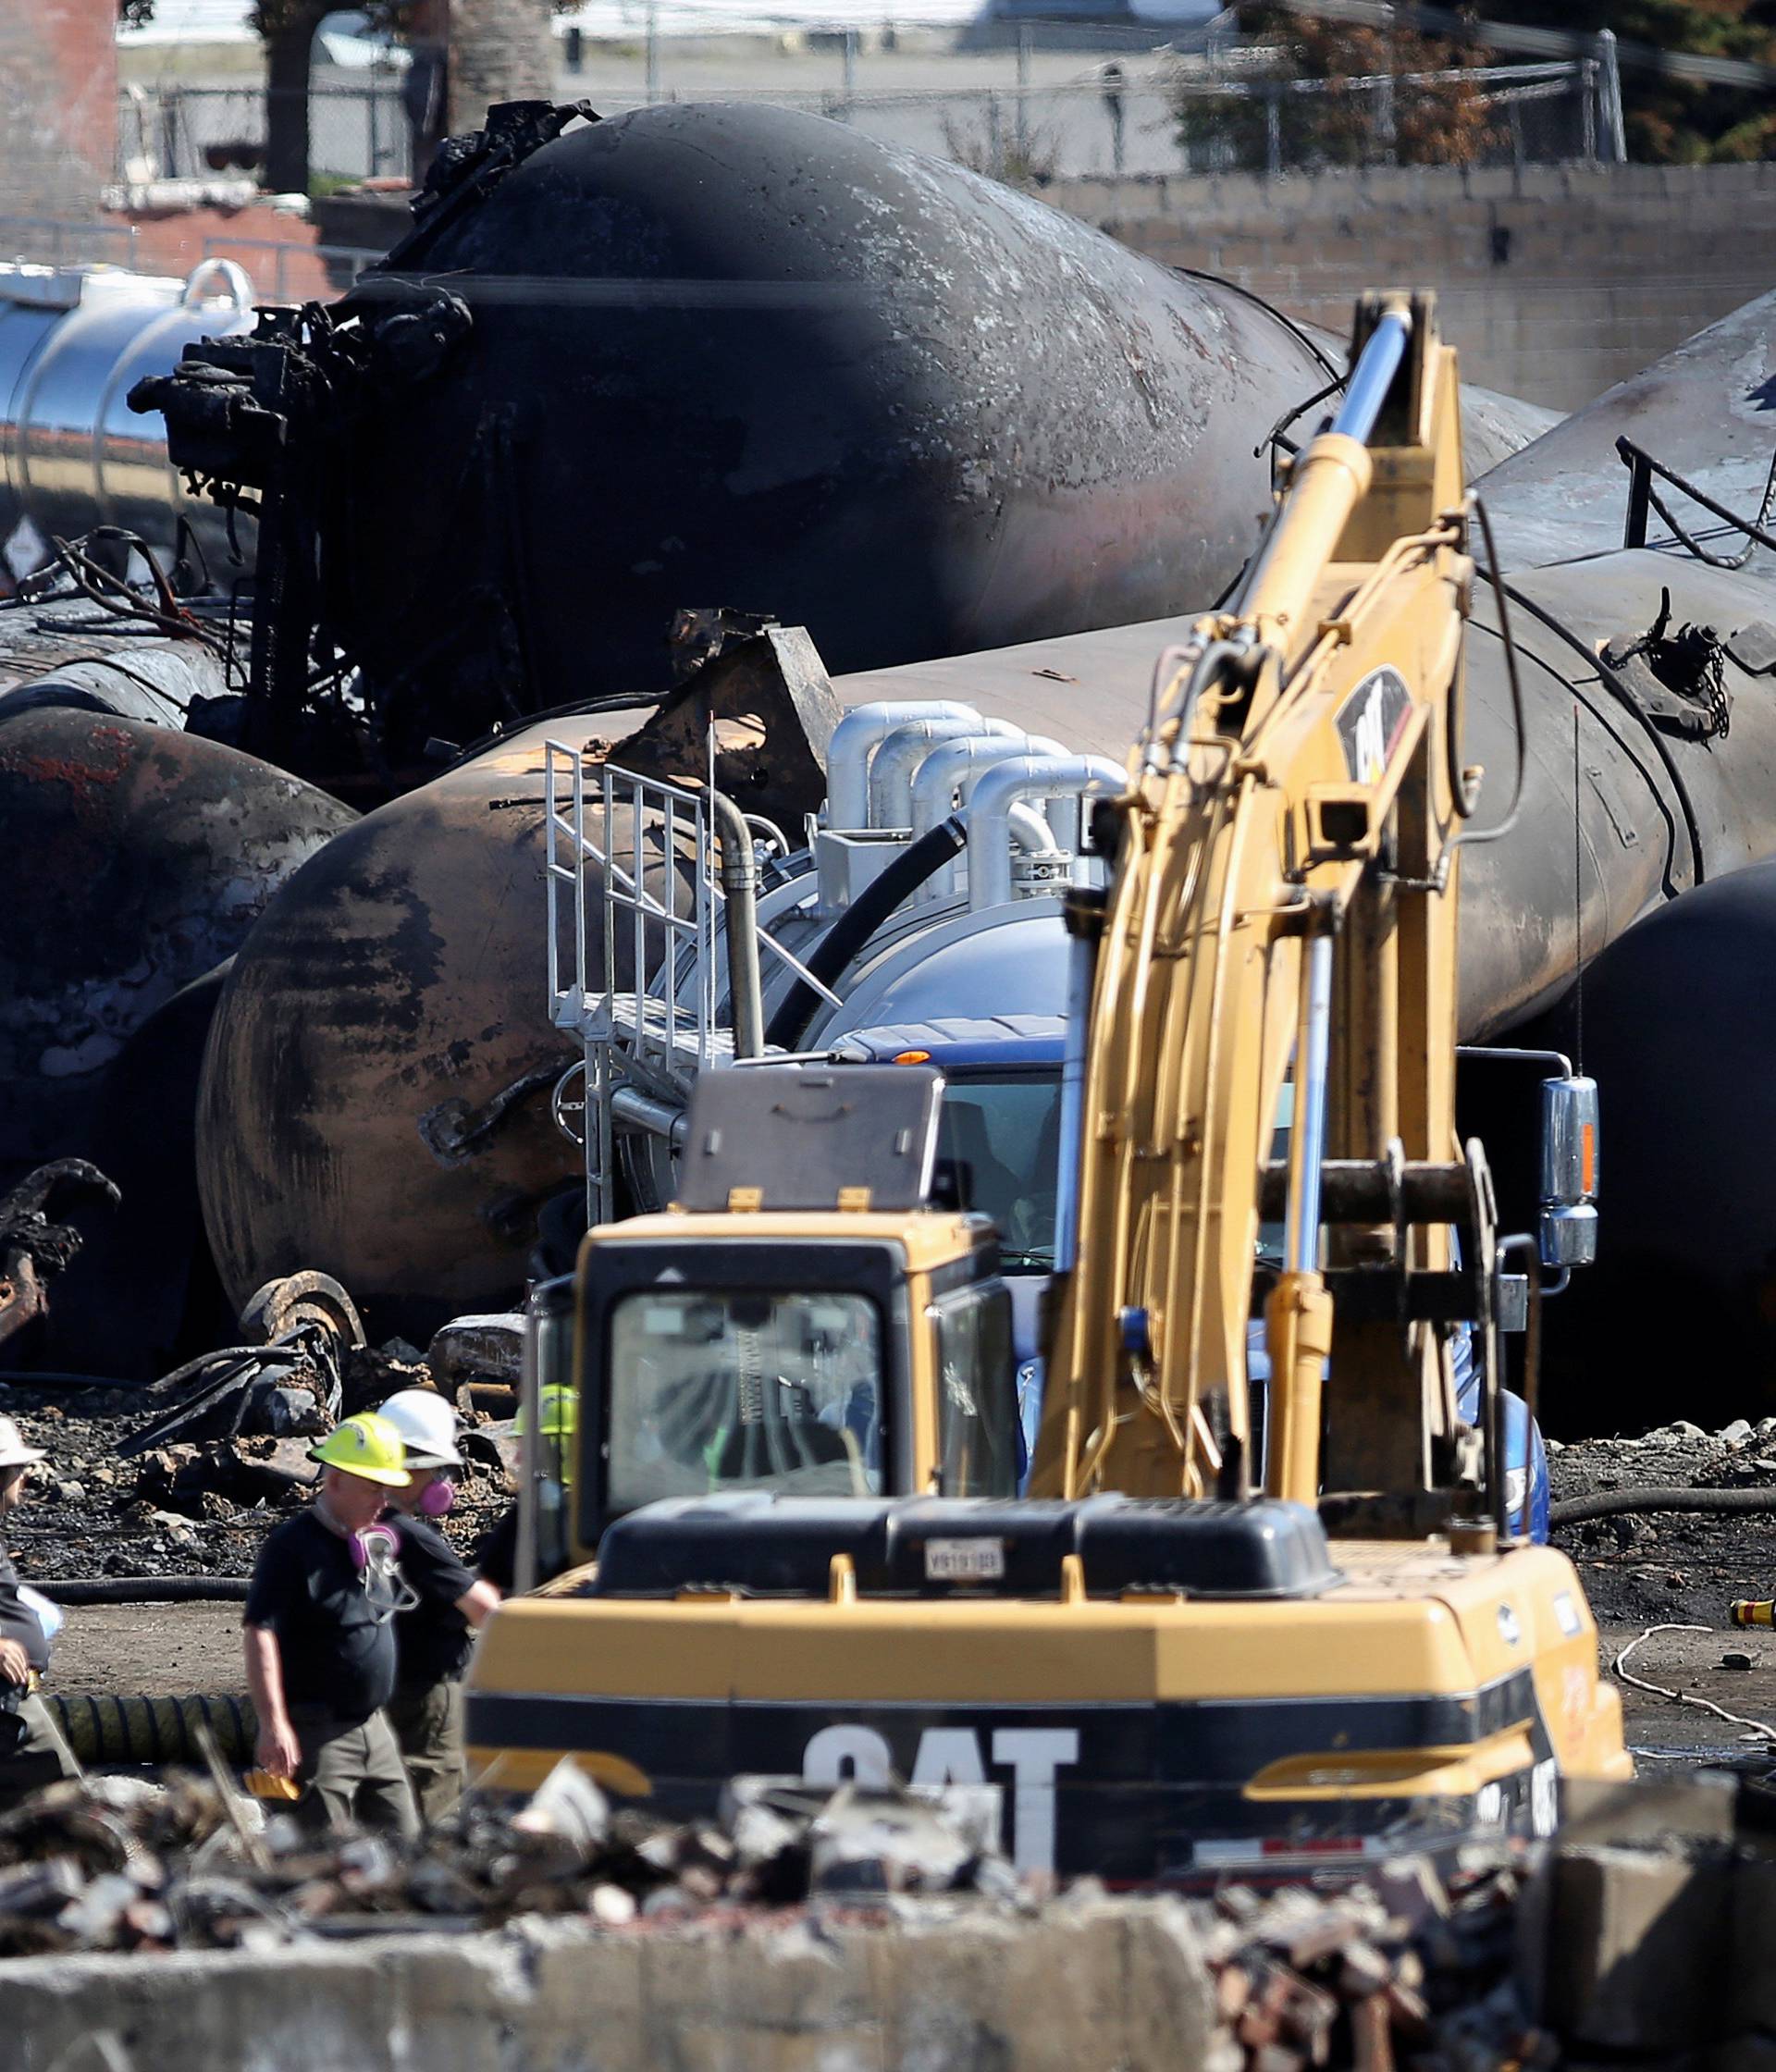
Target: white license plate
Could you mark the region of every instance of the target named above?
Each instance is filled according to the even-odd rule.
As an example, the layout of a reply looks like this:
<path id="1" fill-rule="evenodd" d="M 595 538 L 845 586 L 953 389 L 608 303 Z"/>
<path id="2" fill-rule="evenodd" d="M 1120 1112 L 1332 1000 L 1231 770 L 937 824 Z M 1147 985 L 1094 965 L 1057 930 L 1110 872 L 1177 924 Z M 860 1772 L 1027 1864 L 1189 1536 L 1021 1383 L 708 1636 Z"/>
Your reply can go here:
<path id="1" fill-rule="evenodd" d="M 974 1538 L 931 1538 L 925 1543 L 925 1575 L 929 1582 L 993 1582 L 1003 1580 L 1005 1574 L 1005 1541 L 997 1537 Z"/>

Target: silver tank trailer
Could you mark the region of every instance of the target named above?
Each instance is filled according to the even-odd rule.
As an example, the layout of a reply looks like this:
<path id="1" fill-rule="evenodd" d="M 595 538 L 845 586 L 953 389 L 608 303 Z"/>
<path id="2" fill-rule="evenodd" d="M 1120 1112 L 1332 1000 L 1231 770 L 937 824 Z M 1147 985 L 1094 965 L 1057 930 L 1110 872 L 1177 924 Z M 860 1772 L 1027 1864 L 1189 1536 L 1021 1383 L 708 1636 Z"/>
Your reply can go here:
<path id="1" fill-rule="evenodd" d="M 108 267 L 0 264 L 0 549 L 6 577 L 17 583 L 48 559 L 50 536 L 76 536 L 101 524 L 138 532 L 153 548 L 171 553 L 180 517 L 187 519 L 214 569 L 228 553 L 226 515 L 206 500 L 192 500 L 167 461 L 163 423 L 130 413 L 126 397 L 139 377 L 170 372 L 190 341 L 246 332 L 253 322 L 253 287 L 246 272 L 231 260 L 206 259 L 184 280 Z M 251 528 L 243 522 L 240 537 L 250 552 Z"/>
<path id="2" fill-rule="evenodd" d="M 1096 876 L 1100 867 L 1079 852 L 1081 809 L 1088 796 L 1120 792 L 1124 767 L 1108 757 L 1072 755 L 1053 740 L 987 722 L 965 703 L 920 701 L 869 704 L 850 710 L 830 744 L 828 806 L 808 848 L 781 856 L 756 904 L 767 1041 L 793 1052 L 827 1052 L 857 1030 L 942 1019 L 1061 1015 L 1066 1006 L 1068 968 L 1061 895 L 1069 882 Z M 703 907 L 696 954 L 672 953 L 658 927 L 660 894 L 649 894 L 630 984 L 609 995 L 606 1027 L 659 1031 L 673 1021 L 684 1037 L 680 1045 L 617 1037 L 614 1056 L 600 1067 L 594 1039 L 586 1058 L 591 1086 L 614 1072 L 611 1142 L 635 1206 L 658 1207 L 673 1194 L 673 1159 L 689 1079 L 701 1064 L 725 1061 L 690 1035 L 701 1021 L 726 1027 L 732 1015 L 728 937 Z M 885 870 L 954 811 L 967 828 L 967 847 L 875 921 L 830 976 L 840 1003 L 812 997 L 787 1026 L 781 1018 L 795 978 Z M 604 882 L 582 894 L 590 911 L 605 897 L 624 910 L 615 928 L 619 945 L 629 932 L 631 905 L 621 887 L 660 851 L 656 789 L 637 814 L 623 806 L 611 821 L 616 894 Z M 574 873 L 565 843 L 551 857 L 551 890 Z M 578 760 L 571 749 L 552 749 L 558 774 Z M 562 1028 L 561 994 L 551 978 L 551 1018 Z M 685 863 L 684 825 L 667 845 Z M 697 904 L 682 886 L 678 910 L 689 919 Z M 566 796 L 559 775 L 549 782 L 552 796 Z M 550 935 L 566 918 L 558 900 Z"/>

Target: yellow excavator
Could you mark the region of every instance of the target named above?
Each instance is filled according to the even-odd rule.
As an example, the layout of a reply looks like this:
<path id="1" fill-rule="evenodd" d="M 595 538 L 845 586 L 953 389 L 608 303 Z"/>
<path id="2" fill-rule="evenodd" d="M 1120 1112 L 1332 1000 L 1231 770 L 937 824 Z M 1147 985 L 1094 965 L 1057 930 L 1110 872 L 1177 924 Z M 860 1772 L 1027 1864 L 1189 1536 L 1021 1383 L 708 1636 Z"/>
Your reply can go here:
<path id="1" fill-rule="evenodd" d="M 1533 1372 L 1538 1247 L 1500 1236 L 1483 1147 L 1459 1141 L 1454 1111 L 1457 889 L 1482 774 L 1460 764 L 1463 637 L 1473 572 L 1453 364 L 1424 299 L 1387 295 L 1361 306 L 1342 409 L 1297 457 L 1240 595 L 1164 660 L 1122 796 L 1098 806 L 1093 837 L 1108 882 L 1069 894 L 1073 959 L 1042 1419 L 1028 1496 L 1013 1497 L 1015 1404 L 992 1227 L 929 1204 L 939 1083 L 926 1067 L 736 1067 L 697 1085 L 673 1212 L 592 1230 L 571 1287 L 538 1314 L 530 1387 L 566 1410 L 531 1418 L 524 1501 L 548 1579 L 508 1603 L 486 1630 L 469 1678 L 469 1741 L 487 1784 L 523 1786 L 567 1752 L 608 1783 L 674 1812 L 708 1807 L 733 1773 L 1003 1785 L 1010 1847 L 1020 1868 L 1145 1883 L 1355 1869 L 1375 1854 L 1554 1825 L 1562 1778 L 1627 1776 L 1617 1696 L 1598 1680 L 1595 1627 L 1571 1563 L 1516 1536 L 1501 1435 L 1499 1335 L 1510 1252 L 1524 1252 Z M 1594 1212 L 1596 1115 L 1586 1082 L 1550 1081 L 1544 1092 L 1550 1252 Z M 1457 1416 L 1457 1346 L 1478 1373 L 1478 1416 Z"/>

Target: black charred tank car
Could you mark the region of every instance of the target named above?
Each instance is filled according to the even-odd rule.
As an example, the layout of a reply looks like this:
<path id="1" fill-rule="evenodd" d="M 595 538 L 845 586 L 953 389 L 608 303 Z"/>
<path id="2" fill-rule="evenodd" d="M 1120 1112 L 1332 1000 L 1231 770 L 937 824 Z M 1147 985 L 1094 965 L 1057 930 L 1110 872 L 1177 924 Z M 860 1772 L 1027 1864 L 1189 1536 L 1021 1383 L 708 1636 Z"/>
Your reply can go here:
<path id="1" fill-rule="evenodd" d="M 663 692 L 671 678 L 666 632 L 682 607 L 724 604 L 806 626 L 834 672 L 1155 617 L 1216 596 L 1240 569 L 1269 500 L 1267 430 L 1337 376 L 1337 354 L 1231 285 L 1166 270 L 1073 218 L 963 168 L 890 147 L 831 120 L 758 105 L 659 105 L 602 120 L 539 104 L 513 104 L 439 160 L 410 235 L 339 304 L 263 314 L 257 338 L 194 349 L 176 377 L 142 384 L 136 407 L 166 410 L 175 460 L 265 507 L 258 659 L 291 697 L 317 641 L 361 669 L 386 731 L 405 751 L 589 695 Z"/>

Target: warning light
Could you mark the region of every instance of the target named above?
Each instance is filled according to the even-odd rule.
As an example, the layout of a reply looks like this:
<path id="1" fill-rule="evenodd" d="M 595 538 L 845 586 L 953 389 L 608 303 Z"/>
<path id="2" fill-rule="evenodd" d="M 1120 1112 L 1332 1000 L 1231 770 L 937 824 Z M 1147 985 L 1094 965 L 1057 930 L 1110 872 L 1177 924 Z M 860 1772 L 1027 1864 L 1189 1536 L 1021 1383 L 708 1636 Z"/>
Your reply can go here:
<path id="1" fill-rule="evenodd" d="M 909 1049 L 897 1054 L 891 1062 L 897 1065 L 910 1065 L 929 1062 L 931 1057 L 930 1051 L 921 1049 Z"/>

